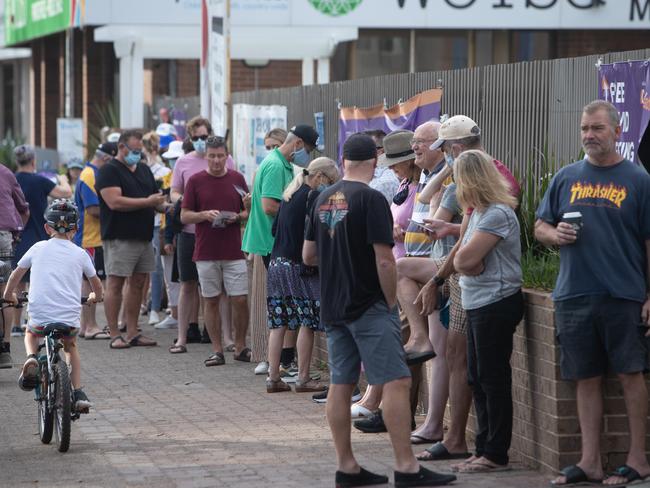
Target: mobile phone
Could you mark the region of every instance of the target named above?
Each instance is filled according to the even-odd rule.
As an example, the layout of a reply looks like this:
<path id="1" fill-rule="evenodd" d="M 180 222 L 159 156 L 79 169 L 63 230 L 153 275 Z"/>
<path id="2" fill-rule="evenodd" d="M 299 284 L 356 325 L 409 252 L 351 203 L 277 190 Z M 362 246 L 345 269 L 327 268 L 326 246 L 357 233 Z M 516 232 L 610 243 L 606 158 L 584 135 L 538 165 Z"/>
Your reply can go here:
<path id="1" fill-rule="evenodd" d="M 433 230 L 432 228 L 428 227 L 427 226 L 424 222 L 420 222 L 415 220 L 409 219 L 409 223 L 410 222 L 425 230 L 425 231 L 432 232 Z"/>

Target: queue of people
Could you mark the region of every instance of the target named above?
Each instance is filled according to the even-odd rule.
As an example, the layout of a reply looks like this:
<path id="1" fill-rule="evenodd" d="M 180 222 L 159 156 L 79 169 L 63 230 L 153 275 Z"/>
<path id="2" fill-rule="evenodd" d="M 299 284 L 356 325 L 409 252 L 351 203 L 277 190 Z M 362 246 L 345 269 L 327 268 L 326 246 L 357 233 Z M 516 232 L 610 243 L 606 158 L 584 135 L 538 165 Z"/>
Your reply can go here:
<path id="1" fill-rule="evenodd" d="M 441 122 L 429 121 L 414 129 L 353 134 L 344 142 L 342 162 L 311 156 L 319 135 L 309 124 L 270 131 L 264 141 L 268 152 L 249 186 L 229 155 L 226 140 L 214 135 L 209 121 L 198 116 L 187 123 L 187 141 L 172 141 L 162 150 L 158 134 L 124 130 L 116 143 L 102 143 L 77 177 L 75 197 L 78 227 L 58 227 L 42 218 L 49 198 L 70 198 L 73 192 L 65 177 L 57 184 L 34 175 L 34 154 L 28 146 L 17 148 L 18 175 L 3 175 L 0 196 L 15 211 L 0 223 L 0 252 L 9 252 L 14 232 L 23 231 L 6 297 L 12 298 L 29 278 L 28 268 L 38 261 L 34 244 L 51 235 L 85 249 L 87 258 L 73 253 L 86 278 L 82 289 L 100 299 L 104 282 L 107 329 L 99 329 L 92 306 L 72 318 L 81 338 L 108 339 L 112 350 L 157 345 L 138 326 L 143 303 L 149 314 L 147 323 L 161 329 L 178 328 L 169 354 L 183 354 L 194 341 L 212 344 L 205 367 L 225 365 L 228 351 L 236 361 L 256 364 L 252 373 L 266 375 L 266 393 L 311 392 L 317 402 L 325 402 L 337 458 L 336 485 L 348 487 L 387 483 L 388 477 L 365 470 L 355 459 L 350 440 L 350 423 L 363 432 L 388 432 L 395 453 L 395 486 L 438 486 L 453 482 L 457 475 L 438 473 L 421 466 L 418 461 L 458 460 L 452 471 L 465 475 L 508 470 L 513 425 L 512 370 L 513 335 L 524 314 L 518 208 L 521 188 L 506 166 L 486 152 L 481 128 L 468 116 L 457 115 Z M 545 245 L 560 247 L 561 267 L 554 295 L 563 377 L 577 382 L 578 412 L 583 437 L 582 458 L 551 482 L 557 486 L 596 481 L 615 487 L 650 476 L 645 450 L 647 393 L 642 374 L 647 367 L 646 335 L 650 319 L 650 176 L 615 152 L 620 129 L 616 108 L 599 100 L 584 108 L 581 129 L 586 158 L 559 171 L 537 212 L 536 237 Z M 623 384 L 632 435 L 628 460 L 608 478 L 600 465 L 599 429 L 603 413 L 601 380 L 609 364 Z M 410 403 L 411 368 L 430 361 L 427 419 L 415 426 Z M 315 333 L 326 333 L 329 364 L 329 386 L 310 370 Z M 478 422 L 473 453 L 468 448 L 465 433 L 472 401 Z M 29 358 L 21 372 L 21 385 L 28 388 L 35 369 Z M 11 365 L 6 326 L 0 366 Z M 30 324 L 26 340 L 31 352 L 37 324 Z M 368 388 L 353 401 L 363 371 Z M 564 222 L 566 214 L 579 212 L 580 224 Z M 90 405 L 75 377 L 81 407 Z M 442 418 L 449 403 L 451 416 L 446 433 Z M 411 445 L 431 445 L 415 454 Z M 172 314 L 163 313 L 164 295 Z M 612 245 L 619 259 L 611 263 Z M 20 330 L 20 316 L 11 322 Z"/>

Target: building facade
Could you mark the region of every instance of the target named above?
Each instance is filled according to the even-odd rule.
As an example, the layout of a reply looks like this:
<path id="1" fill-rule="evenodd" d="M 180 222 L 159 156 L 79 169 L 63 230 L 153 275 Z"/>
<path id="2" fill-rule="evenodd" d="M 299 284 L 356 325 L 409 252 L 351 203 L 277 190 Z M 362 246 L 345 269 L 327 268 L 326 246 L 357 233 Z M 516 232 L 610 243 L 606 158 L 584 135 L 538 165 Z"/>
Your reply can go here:
<path id="1" fill-rule="evenodd" d="M 397 73 L 443 70 L 522 61 L 569 57 L 650 47 L 650 0 L 460 0 L 229 0 L 230 24 L 230 88 L 232 92 L 312 84 Z M 57 148 L 57 118 L 82 118 L 84 144 L 113 111 L 120 115 L 115 125 L 126 127 L 150 127 L 156 123 L 159 107 L 179 106 L 189 117 L 199 112 L 201 37 L 201 11 L 206 3 L 225 0 L 4 0 L 0 5 L 3 17 L 0 56 L 0 134 L 12 134 L 41 147 Z"/>

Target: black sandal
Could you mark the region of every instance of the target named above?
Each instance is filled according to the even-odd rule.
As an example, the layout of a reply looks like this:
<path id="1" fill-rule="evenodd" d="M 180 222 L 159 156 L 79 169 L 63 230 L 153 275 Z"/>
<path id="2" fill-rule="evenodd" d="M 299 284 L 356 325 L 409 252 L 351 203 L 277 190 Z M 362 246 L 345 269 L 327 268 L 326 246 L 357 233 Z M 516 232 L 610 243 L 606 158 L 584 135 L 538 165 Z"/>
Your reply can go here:
<path id="1" fill-rule="evenodd" d="M 115 337 L 109 342 L 109 347 L 112 349 L 126 349 L 131 347 L 131 345 L 125 340 L 123 336 L 119 335 Z M 119 340 L 121 340 L 124 345 L 122 346 L 115 346 L 115 342 Z"/>
<path id="2" fill-rule="evenodd" d="M 211 355 L 205 360 L 204 359 L 204 363 L 206 367 L 224 365 L 225 363 L 225 358 L 223 354 L 219 352 L 216 352 Z"/>
<path id="3" fill-rule="evenodd" d="M 250 362 L 251 360 L 251 351 L 250 349 L 246 347 L 238 354 L 234 356 L 234 360 L 245 362 Z"/>

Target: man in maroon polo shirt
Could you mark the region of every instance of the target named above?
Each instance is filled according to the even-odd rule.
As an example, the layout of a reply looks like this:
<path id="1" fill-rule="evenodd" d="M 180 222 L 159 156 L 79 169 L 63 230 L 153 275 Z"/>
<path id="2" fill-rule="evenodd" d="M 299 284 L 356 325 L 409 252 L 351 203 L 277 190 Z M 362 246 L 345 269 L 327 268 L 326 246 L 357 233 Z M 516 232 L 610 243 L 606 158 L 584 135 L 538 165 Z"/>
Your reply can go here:
<path id="1" fill-rule="evenodd" d="M 201 171 L 190 177 L 185 189 L 180 220 L 185 224 L 196 224 L 196 242 L 192 260 L 196 263 L 204 306 L 205 323 L 213 346 L 213 354 L 204 361 L 206 366 L 223 365 L 225 361 L 221 336 L 221 326 L 219 312 L 219 296 L 225 292 L 230 299 L 232 310 L 232 321 L 235 332 L 235 360 L 250 362 L 250 351 L 245 344 L 248 321 L 248 273 L 244 255 L 241 249 L 241 222 L 248 217 L 248 212 L 244 209 L 242 196 L 249 191 L 242 174 L 225 167 L 228 154 L 225 140 L 211 135 L 206 142 L 207 170 Z"/>

